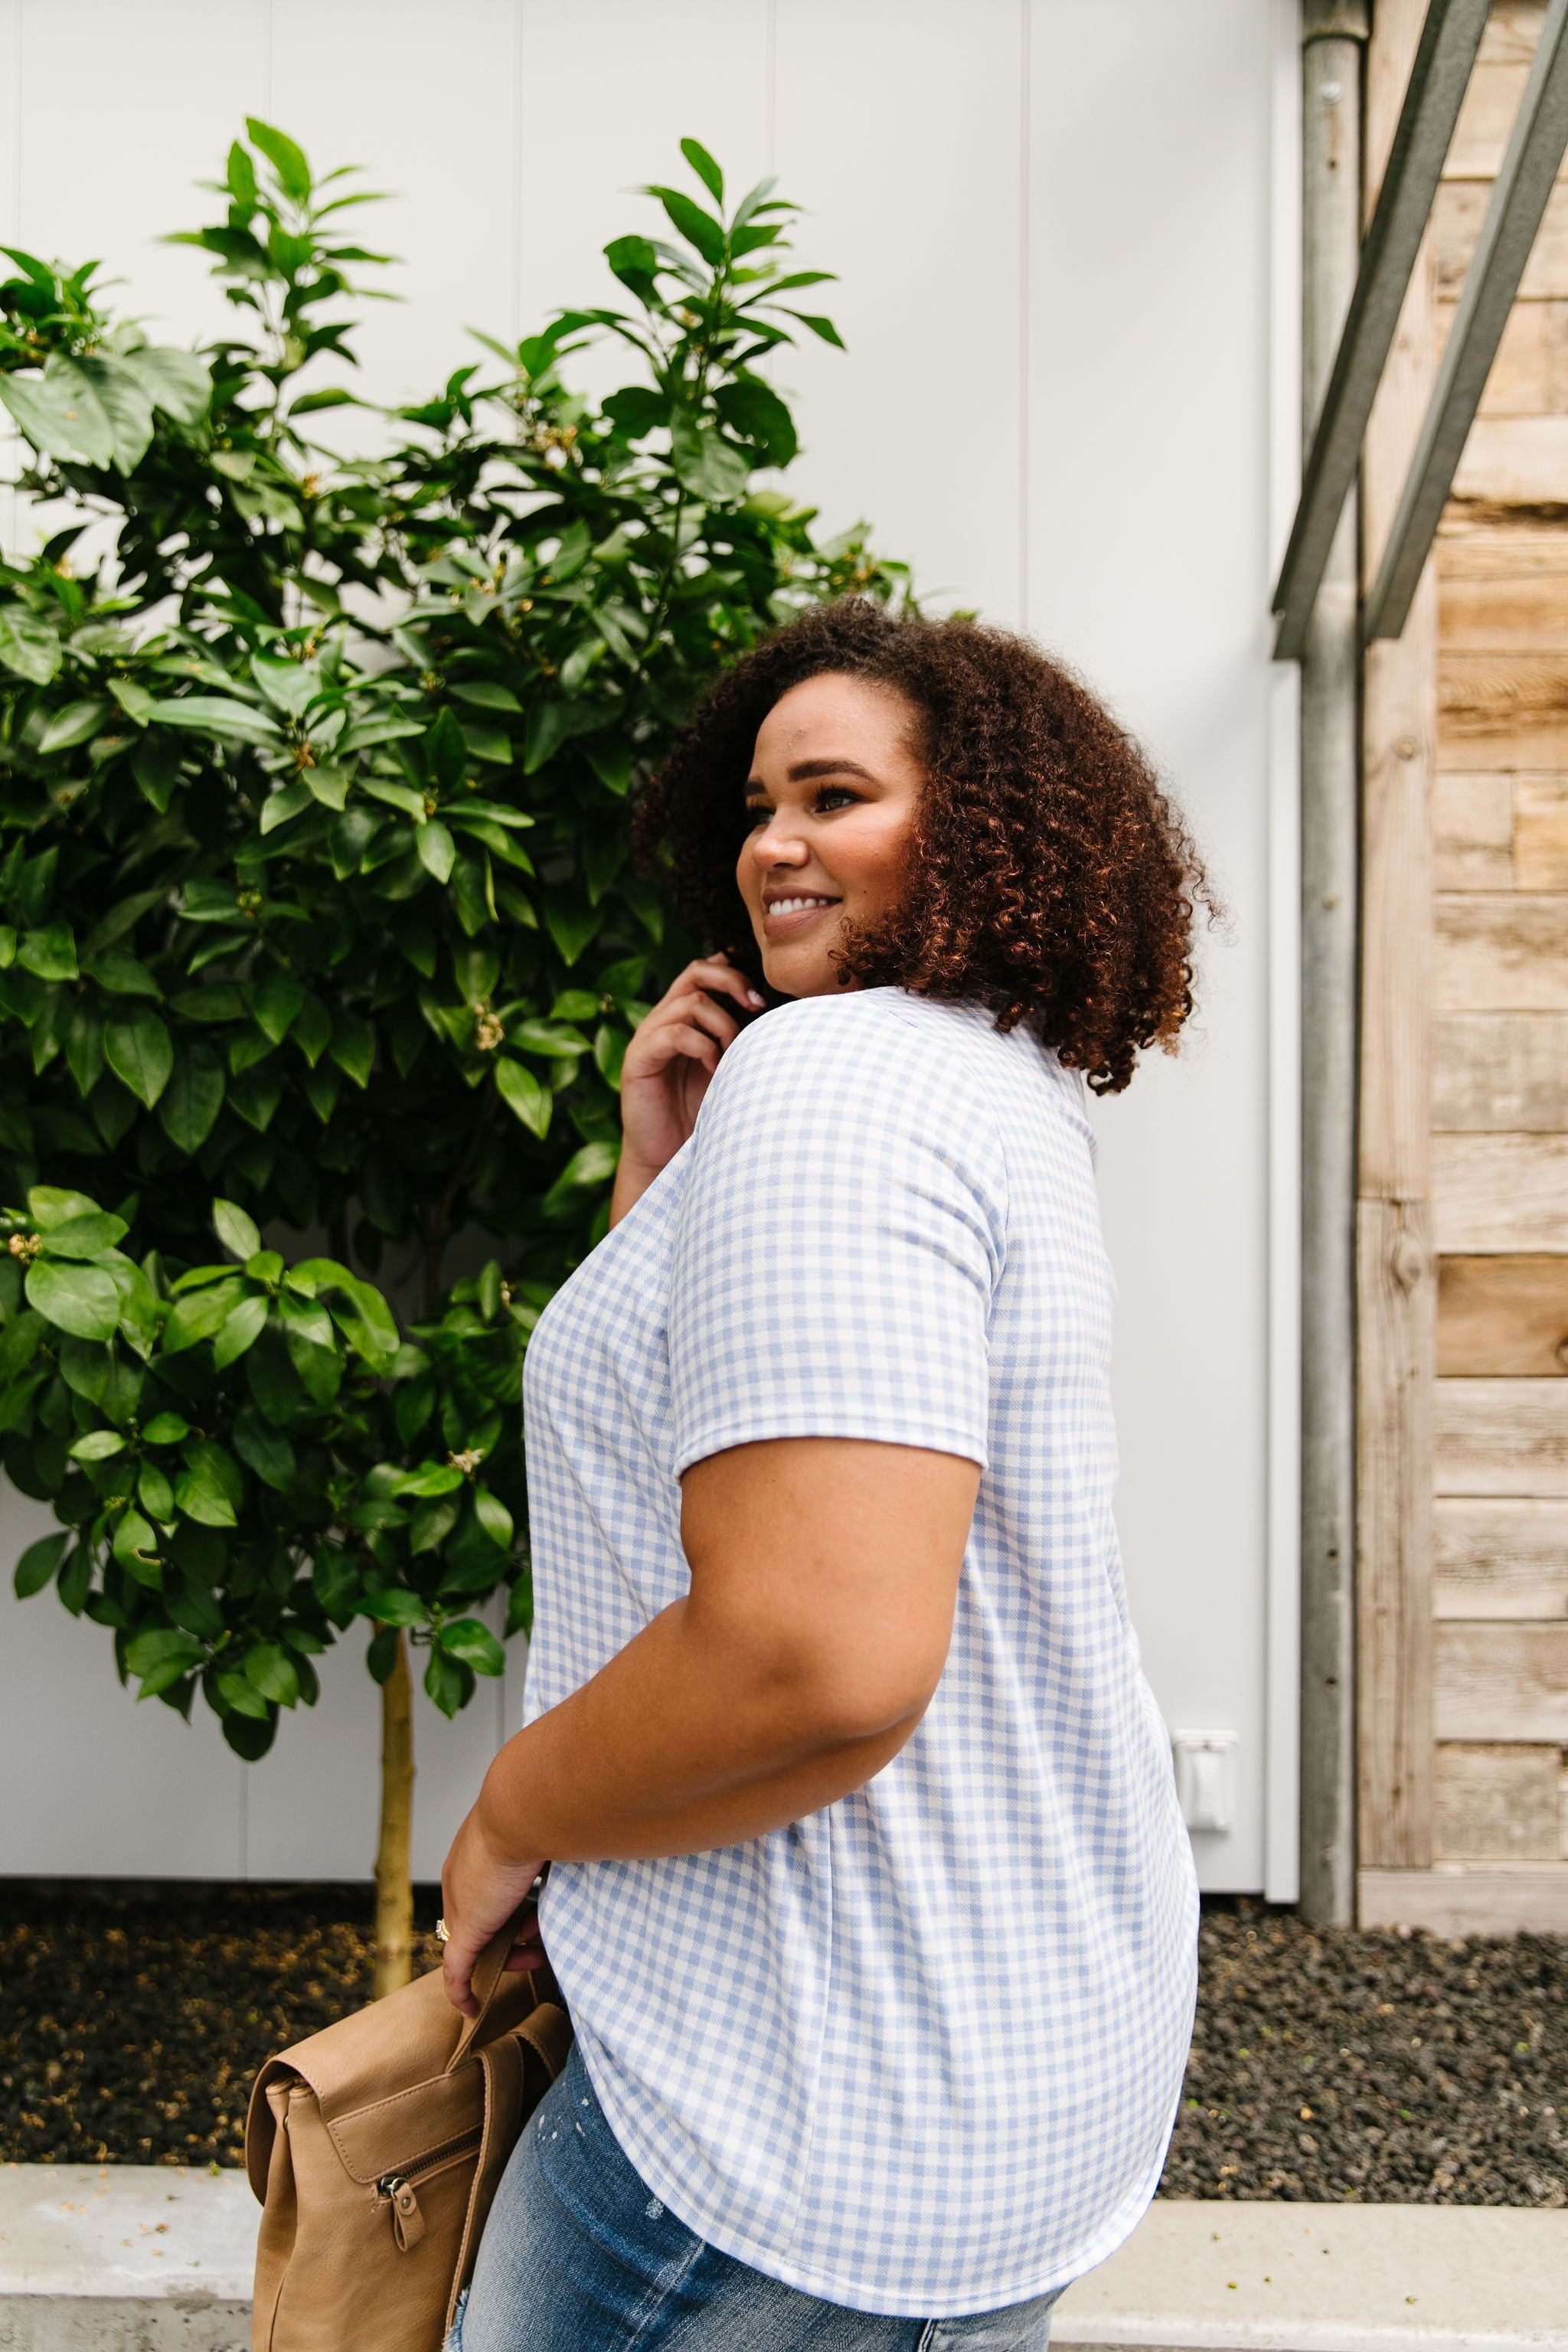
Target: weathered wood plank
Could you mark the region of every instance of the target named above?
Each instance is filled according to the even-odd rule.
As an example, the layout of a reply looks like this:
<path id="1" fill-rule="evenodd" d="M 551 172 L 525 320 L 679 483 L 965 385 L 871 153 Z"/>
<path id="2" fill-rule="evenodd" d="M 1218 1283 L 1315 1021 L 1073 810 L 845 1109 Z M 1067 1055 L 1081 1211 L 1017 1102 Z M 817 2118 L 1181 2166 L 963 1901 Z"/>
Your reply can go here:
<path id="1" fill-rule="evenodd" d="M 1369 646 L 1363 667 L 1362 1047 L 1357 1236 L 1357 1740 L 1359 1851 L 1365 1862 L 1418 1866 L 1431 1859 L 1431 1398 L 1436 1287 L 1429 1234 L 1432 797 L 1437 730 L 1436 564 L 1427 562 L 1401 640 Z M 1365 436 L 1361 479 L 1363 573 L 1373 579 L 1436 375 L 1434 234 L 1427 231 Z M 1394 130 L 1425 11 L 1424 0 L 1390 0 L 1377 10 L 1366 68 L 1366 183 L 1370 205 Z"/>
<path id="2" fill-rule="evenodd" d="M 1433 1024 L 1434 1129 L 1440 1131 L 1568 1131 L 1568 1013 L 1440 1013 Z"/>
<path id="3" fill-rule="evenodd" d="M 1568 1252 L 1568 1135 L 1469 1133 L 1441 1135 L 1434 1138 L 1434 1234 L 1439 1253 L 1454 1255 Z"/>
<path id="4" fill-rule="evenodd" d="M 1500 771 L 1477 775 L 1445 773 L 1436 780 L 1433 808 L 1435 886 L 1440 890 L 1508 890 L 1513 887 L 1513 780 Z"/>
<path id="5" fill-rule="evenodd" d="M 1568 415 L 1515 415 L 1477 417 L 1455 474 L 1452 495 L 1458 499 L 1544 509 L 1568 507 Z"/>
<path id="6" fill-rule="evenodd" d="M 1435 1382 L 1433 1475 L 1437 1496 L 1568 1498 L 1568 1382 L 1560 1381 L 1453 1379 Z"/>
<path id="7" fill-rule="evenodd" d="M 1358 1245 L 1358 1723 L 1361 1853 L 1366 1863 L 1416 1867 L 1430 1859 L 1432 1834 L 1432 1429 L 1435 1282 L 1426 1204 L 1363 1200 L 1359 1212 Z"/>
<path id="8" fill-rule="evenodd" d="M 1521 1932 L 1568 1934 L 1568 1865 L 1560 1864 L 1479 1869 L 1396 1870 L 1365 1869 L 1358 1873 L 1358 1919 L 1363 1928 L 1409 1927 L 1448 1938 Z"/>
<path id="9" fill-rule="evenodd" d="M 1515 302 L 1488 378 L 1479 412 L 1481 418 L 1555 415 L 1568 408 L 1568 302 L 1552 299 L 1519 300 Z M 1451 331 L 1458 300 L 1444 299 L 1437 305 L 1438 332 L 1444 342 Z"/>
<path id="10" fill-rule="evenodd" d="M 1448 1622 L 1436 1626 L 1435 1651 L 1435 1722 L 1438 1740 L 1568 1742 L 1568 1624 Z"/>
<path id="11" fill-rule="evenodd" d="M 1568 1255 L 1522 1254 L 1503 1255 L 1443 1255 L 1438 1260 L 1436 1369 L 1439 1377 L 1568 1377 Z"/>
<path id="12" fill-rule="evenodd" d="M 1568 778 L 1556 775 L 1522 774 L 1515 778 L 1513 789 L 1512 878 L 1515 888 L 1526 892 L 1568 892 Z"/>
<path id="13" fill-rule="evenodd" d="M 1568 568 L 1549 572 L 1522 570 L 1504 574 L 1467 575 L 1445 560 L 1439 563 L 1438 619 L 1444 655 L 1485 653 L 1510 661 L 1525 651 L 1558 656 L 1568 650 Z"/>
<path id="14" fill-rule="evenodd" d="M 1440 523 L 1436 547 L 1440 580 L 1544 578 L 1568 572 L 1568 538 L 1558 522 L 1543 522 L 1525 513 L 1491 521 L 1464 506 L 1449 503 Z"/>
<path id="15" fill-rule="evenodd" d="M 1433 973 L 1435 1009 L 1443 1012 L 1557 1012 L 1568 1010 L 1568 894 L 1479 893 L 1443 894 L 1436 902 Z"/>
<path id="16" fill-rule="evenodd" d="M 1544 1744 L 1445 1743 L 1437 1747 L 1435 1775 L 1435 1854 L 1438 1860 L 1544 1862 L 1560 1860 L 1559 1791 L 1560 1749 Z"/>
<path id="17" fill-rule="evenodd" d="M 1433 208 L 1432 231 L 1436 290 L 1446 301 L 1457 301 L 1461 292 L 1491 193 L 1486 182 L 1447 182 L 1440 187 Z M 1568 193 L 1559 184 L 1551 196 L 1530 259 L 1521 278 L 1520 301 L 1560 299 L 1568 293 Z"/>
<path id="18" fill-rule="evenodd" d="M 1568 1618 L 1568 1500 L 1524 1497 L 1438 1497 L 1434 1507 L 1434 1609 L 1436 1619 L 1549 1620 Z"/>
<path id="19" fill-rule="evenodd" d="M 1493 180 L 1498 173 L 1530 70 L 1526 62 L 1482 62 L 1478 58 L 1445 165 L 1446 180 Z M 1560 179 L 1568 170 L 1567 162 L 1560 170 Z"/>
<path id="20" fill-rule="evenodd" d="M 1450 652 L 1445 647 L 1439 656 L 1437 764 L 1443 768 L 1462 771 L 1501 769 L 1568 770 L 1568 653 L 1504 655 Z"/>
<path id="21" fill-rule="evenodd" d="M 1507 64 L 1528 66 L 1532 58 L 1544 18 L 1545 0 L 1493 0 L 1478 55 L 1479 65 Z"/>

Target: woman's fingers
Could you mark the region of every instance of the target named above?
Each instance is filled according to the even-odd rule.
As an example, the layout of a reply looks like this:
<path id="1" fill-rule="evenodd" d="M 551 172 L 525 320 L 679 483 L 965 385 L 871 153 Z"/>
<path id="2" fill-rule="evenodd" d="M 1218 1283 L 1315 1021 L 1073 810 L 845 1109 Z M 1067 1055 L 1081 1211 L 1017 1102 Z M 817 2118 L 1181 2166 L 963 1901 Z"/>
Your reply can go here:
<path id="1" fill-rule="evenodd" d="M 749 1010 L 761 1010 L 764 1001 L 742 972 L 725 960 L 716 957 L 694 960 L 679 976 L 667 994 L 665 1002 L 693 984 L 730 995 Z"/>

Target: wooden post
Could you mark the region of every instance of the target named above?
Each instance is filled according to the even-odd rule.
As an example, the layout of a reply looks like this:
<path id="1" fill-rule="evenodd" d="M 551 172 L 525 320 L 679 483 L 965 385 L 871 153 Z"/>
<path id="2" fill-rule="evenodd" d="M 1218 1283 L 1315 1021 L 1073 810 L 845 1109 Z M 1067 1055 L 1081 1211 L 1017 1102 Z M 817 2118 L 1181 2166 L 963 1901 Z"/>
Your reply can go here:
<path id="1" fill-rule="evenodd" d="M 1363 676 L 1363 948 L 1358 1233 L 1357 1575 L 1359 1859 L 1363 1870 L 1428 1867 L 1433 1845 L 1432 1440 L 1436 1295 L 1430 1184 L 1432 804 L 1436 740 L 1436 594 L 1429 562 L 1401 639 L 1369 648 Z M 1434 269 L 1429 231 L 1367 435 L 1363 467 L 1363 584 L 1373 578 L 1436 368 Z M 1368 63 L 1366 135 L 1371 188 L 1385 158 L 1425 13 L 1425 0 L 1379 0 Z"/>
<path id="2" fill-rule="evenodd" d="M 1352 491 L 1342 511 L 1303 645 L 1300 673 L 1301 1146 L 1301 1430 L 1300 1907 L 1320 1924 L 1348 1924 L 1353 1914 L 1355 1796 L 1353 1717 L 1355 1160 L 1359 772 L 1359 624 L 1357 501 Z M 1302 83 L 1303 257 L 1302 340 L 1303 443 L 1309 446 L 1356 278 L 1361 245 L 1363 50 L 1369 26 L 1363 0 L 1308 0 L 1303 14 Z"/>
<path id="3" fill-rule="evenodd" d="M 374 1992 L 378 1999 L 409 1982 L 412 1967 L 413 1907 L 410 1869 L 413 1786 L 415 1776 L 411 1685 L 405 1636 L 400 1628 L 395 1634 L 395 1664 L 382 1688 L 381 1814 L 375 1869 L 375 1906 Z"/>

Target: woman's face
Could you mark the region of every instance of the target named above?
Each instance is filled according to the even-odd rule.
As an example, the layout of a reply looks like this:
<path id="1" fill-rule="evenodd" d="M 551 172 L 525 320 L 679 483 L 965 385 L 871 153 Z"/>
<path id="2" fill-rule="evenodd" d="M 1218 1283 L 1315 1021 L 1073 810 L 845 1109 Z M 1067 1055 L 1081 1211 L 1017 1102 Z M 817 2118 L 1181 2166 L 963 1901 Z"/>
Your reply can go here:
<path id="1" fill-rule="evenodd" d="M 906 845 L 925 772 L 913 748 L 920 722 L 915 706 L 897 689 L 844 675 L 826 674 L 803 681 L 780 698 L 759 730 L 745 799 L 752 827 L 741 851 L 736 875 L 771 988 L 792 998 L 835 992 L 842 984 L 831 960 L 847 925 L 870 925 L 890 910 L 899 895 Z"/>

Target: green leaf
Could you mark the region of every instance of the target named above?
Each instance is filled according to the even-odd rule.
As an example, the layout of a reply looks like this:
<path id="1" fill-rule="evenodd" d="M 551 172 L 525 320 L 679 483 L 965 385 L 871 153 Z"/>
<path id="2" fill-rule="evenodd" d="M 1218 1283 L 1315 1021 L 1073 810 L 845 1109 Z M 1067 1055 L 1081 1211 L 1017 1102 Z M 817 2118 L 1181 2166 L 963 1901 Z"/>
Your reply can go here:
<path id="1" fill-rule="evenodd" d="M 430 819 L 416 826 L 416 842 L 420 861 L 436 880 L 444 886 L 449 878 L 456 856 L 456 845 L 449 829 L 437 819 Z"/>
<path id="2" fill-rule="evenodd" d="M 295 1662 L 279 1643 L 265 1641 L 253 1643 L 246 1654 L 244 1663 L 246 1677 L 267 1698 L 279 1705 L 293 1706 L 300 1696 L 300 1680 Z"/>
<path id="3" fill-rule="evenodd" d="M 110 425 L 114 465 L 122 475 L 129 475 L 145 455 L 153 436 L 152 404 L 139 378 L 117 355 L 102 352 L 79 357 L 75 363 L 91 387 Z"/>
<path id="4" fill-rule="evenodd" d="M 374 1064 L 375 1037 L 371 1023 L 340 1006 L 333 1018 L 330 1049 L 331 1058 L 362 1088 L 367 1086 Z"/>
<path id="5" fill-rule="evenodd" d="M 451 689 L 454 699 L 475 708 L 521 715 L 522 706 L 514 692 L 497 682 L 480 679 L 455 683 Z"/>
<path id="6" fill-rule="evenodd" d="M 273 1045 L 280 1044 L 305 1003 L 305 988 L 296 976 L 286 971 L 275 968 L 256 986 L 252 997 L 253 1019 Z"/>
<path id="7" fill-rule="evenodd" d="M 237 1465 L 223 1447 L 211 1439 L 195 1439 L 185 1448 L 184 1467 L 175 1479 L 174 1496 L 177 1507 L 189 1517 L 206 1527 L 235 1527 L 237 1508 L 243 1495 L 243 1479 Z"/>
<path id="8" fill-rule="evenodd" d="M 214 1228 L 224 1246 L 236 1257 L 243 1261 L 255 1255 L 261 1247 L 260 1234 L 255 1223 L 247 1213 L 232 1202 L 220 1198 L 214 1201 L 213 1214 Z"/>
<path id="9" fill-rule="evenodd" d="M 233 1428 L 233 1444 L 242 1461 L 267 1485 L 285 1494 L 297 1479 L 297 1464 L 292 1445 L 287 1435 L 266 1420 L 254 1405 L 246 1405 L 236 1417 Z"/>
<path id="10" fill-rule="evenodd" d="M 710 152 L 696 139 L 688 137 L 680 140 L 680 150 L 687 162 L 697 173 L 716 203 L 722 206 L 724 192 L 723 173 Z"/>
<path id="11" fill-rule="evenodd" d="M 132 1013 L 111 1015 L 104 1024 L 104 1052 L 110 1068 L 148 1110 L 154 1108 L 167 1085 L 173 1070 L 174 1054 L 169 1034 L 161 1018 L 148 1006 L 139 1004 Z"/>
<path id="12" fill-rule="evenodd" d="M 70 701 L 52 719 L 42 733 L 37 746 L 40 756 L 50 756 L 61 751 L 75 748 L 97 733 L 110 707 L 102 697 Z"/>
<path id="13" fill-rule="evenodd" d="M 181 1673 L 201 1662 L 204 1654 L 202 1645 L 184 1632 L 165 1627 L 148 1627 L 132 1637 L 126 1647 L 126 1664 L 130 1672 L 138 1678 L 150 1675 L 154 1669 L 170 1661 L 176 1661 Z"/>
<path id="14" fill-rule="evenodd" d="M 427 1497 L 447 1494 L 460 1488 L 464 1482 L 463 1473 L 453 1465 L 429 1463 L 401 1479 L 397 1491 L 404 1496 Z"/>
<path id="15" fill-rule="evenodd" d="M 25 1286 L 29 1304 L 57 1328 L 84 1339 L 105 1340 L 114 1336 L 120 1318 L 119 1292 L 110 1276 L 97 1266 L 55 1262 L 40 1257 L 28 1269 Z"/>
<path id="16" fill-rule="evenodd" d="M 129 679 L 114 677 L 109 680 L 109 691 L 121 709 L 137 726 L 146 726 L 155 713 L 155 699 L 146 689 Z"/>
<path id="17" fill-rule="evenodd" d="M 841 351 L 846 348 L 838 331 L 830 320 L 819 314 L 808 314 L 786 310 L 786 315 L 793 316 L 822 340 Z"/>
<path id="18" fill-rule="evenodd" d="M 575 1060 L 589 1052 L 591 1043 L 581 1032 L 565 1023 L 531 1018 L 512 1024 L 508 1029 L 508 1044 L 557 1060 Z"/>
<path id="19" fill-rule="evenodd" d="M 48 360 L 41 375 L 0 375 L 0 397 L 29 440 L 41 453 L 100 467 L 111 465 L 115 452 L 115 433 L 90 382 L 71 360 L 58 352 Z"/>
<path id="20" fill-rule="evenodd" d="M 505 1055 L 497 1055 L 494 1066 L 496 1087 L 512 1112 L 534 1135 L 542 1139 L 550 1125 L 553 1101 L 550 1090 L 534 1073 Z"/>
<path id="21" fill-rule="evenodd" d="M 80 1461 L 100 1461 L 117 1455 L 125 1450 L 127 1441 L 120 1433 L 110 1430 L 98 1430 L 88 1433 L 75 1442 L 68 1450 L 71 1458 Z"/>
<path id="22" fill-rule="evenodd" d="M 178 1414 L 165 1412 L 156 1415 L 144 1425 L 142 1433 L 143 1442 L 157 1444 L 170 1444 L 178 1443 L 189 1434 L 189 1423 Z"/>
<path id="23" fill-rule="evenodd" d="M 545 906 L 545 923 L 563 962 L 570 967 L 599 930 L 603 918 L 596 908 L 576 907 L 554 896 Z"/>
<path id="24" fill-rule="evenodd" d="M 255 706 L 229 698 L 193 695 L 157 703 L 152 715 L 162 725 L 214 736 L 221 741 L 239 743 L 269 743 L 277 740 L 279 731 L 274 719 Z"/>
<path id="25" fill-rule="evenodd" d="M 400 1588 L 389 1588 L 367 1593 L 360 1603 L 362 1612 L 383 1623 L 394 1627 L 410 1627 L 425 1623 L 427 1613 L 426 1604 L 414 1593 Z"/>
<path id="26" fill-rule="evenodd" d="M 262 804 L 259 821 L 259 831 L 264 837 L 312 804 L 314 797 L 304 784 L 293 783 L 270 793 Z"/>
<path id="27" fill-rule="evenodd" d="M 252 143 L 272 163 L 284 194 L 296 204 L 304 204 L 312 194 L 312 178 L 304 152 L 296 142 L 281 131 L 257 118 L 247 117 L 246 131 Z"/>
<path id="28" fill-rule="evenodd" d="M 479 1673 L 492 1676 L 500 1675 L 505 1671 L 505 1654 L 501 1645 L 493 1633 L 474 1617 L 449 1621 L 439 1629 L 437 1639 L 441 1649 Z"/>
<path id="29" fill-rule="evenodd" d="M 35 1225 L 41 1234 L 49 1233 L 82 1216 L 100 1214 L 99 1204 L 84 1193 L 67 1188 L 36 1185 L 27 1192 L 27 1209 Z"/>
<path id="30" fill-rule="evenodd" d="M 163 1345 L 164 1352 L 173 1356 L 214 1336 L 246 1294 L 244 1284 L 232 1273 L 207 1286 L 184 1292 L 176 1297 L 163 1326 Z"/>
<path id="31" fill-rule="evenodd" d="M 156 1521 L 167 1522 L 173 1518 L 174 1508 L 173 1488 L 166 1475 L 157 1464 L 144 1459 L 139 1467 L 137 1478 L 138 1498 L 150 1517 Z"/>
<path id="32" fill-rule="evenodd" d="M 195 353 L 168 346 L 149 346 L 125 356 L 121 364 L 132 373 L 153 405 L 184 425 L 197 425 L 205 419 L 211 401 L 212 384 L 208 368 Z"/>
<path id="33" fill-rule="evenodd" d="M 159 983 L 146 965 L 133 956 L 110 949 L 100 953 L 84 965 L 85 974 L 109 993 L 159 998 L 163 995 Z"/>
<path id="34" fill-rule="evenodd" d="M 424 1688 L 434 1704 L 448 1717 L 453 1717 L 463 1705 L 471 1686 L 471 1672 L 459 1662 L 446 1655 L 440 1648 L 432 1647 L 424 1678 Z"/>
<path id="35" fill-rule="evenodd" d="M 645 192 L 657 196 L 678 232 L 697 250 L 710 268 L 718 268 L 724 258 L 724 234 L 721 225 L 682 192 L 654 184 Z"/>
<path id="36" fill-rule="evenodd" d="M 502 1549 L 510 1551 L 514 1540 L 514 1525 L 510 1512 L 500 1499 L 483 1486 L 476 1485 L 472 1492 L 476 1515 L 486 1534 Z"/>
<path id="37" fill-rule="evenodd" d="M 671 467 L 682 487 L 707 504 L 722 505 L 738 503 L 745 495 L 751 469 L 745 456 L 714 429 L 700 422 L 685 405 L 675 409 L 671 420 Z"/>
<path id="38" fill-rule="evenodd" d="M 48 685 L 59 670 L 64 652 L 58 635 L 52 628 L 17 605 L 0 609 L 0 662 L 14 674 L 37 685 Z"/>
<path id="39" fill-rule="evenodd" d="M 114 1247 L 128 1231 L 124 1220 L 100 1212 L 90 1212 L 68 1218 L 41 1234 L 44 1256 L 89 1260 L 98 1259 Z"/>
<path id="40" fill-rule="evenodd" d="M 75 940 L 69 924 L 59 923 L 24 933 L 17 943 L 16 961 L 47 982 L 74 982 L 78 976 Z"/>
<path id="41" fill-rule="evenodd" d="M 158 1103 L 158 1117 L 164 1132 L 178 1150 L 189 1156 L 198 1152 L 213 1130 L 223 1103 L 226 1081 L 222 1062 L 216 1051 L 203 1040 L 184 1041 L 168 1085 Z"/>
<path id="42" fill-rule="evenodd" d="M 54 1579 L 70 1539 L 68 1530 L 38 1538 L 23 1551 L 15 1569 L 14 1586 L 17 1599 L 26 1599 L 42 1589 Z"/>
<path id="43" fill-rule="evenodd" d="M 132 1507 L 123 1511 L 116 1528 L 111 1547 L 114 1559 L 138 1581 L 151 1589 L 157 1589 L 162 1583 L 162 1570 L 158 1555 L 158 1539 L 154 1527 Z"/>
<path id="44" fill-rule="evenodd" d="M 265 1295 L 258 1294 L 243 1300 L 231 1312 L 216 1334 L 214 1343 L 214 1365 L 221 1371 L 243 1356 L 258 1339 L 266 1325 L 270 1303 Z"/>
<path id="45" fill-rule="evenodd" d="M 218 1694 L 234 1715 L 263 1722 L 270 1722 L 268 1705 L 245 1675 L 226 1670 L 216 1676 Z M 224 1727 L 227 1735 L 227 1722 Z"/>

